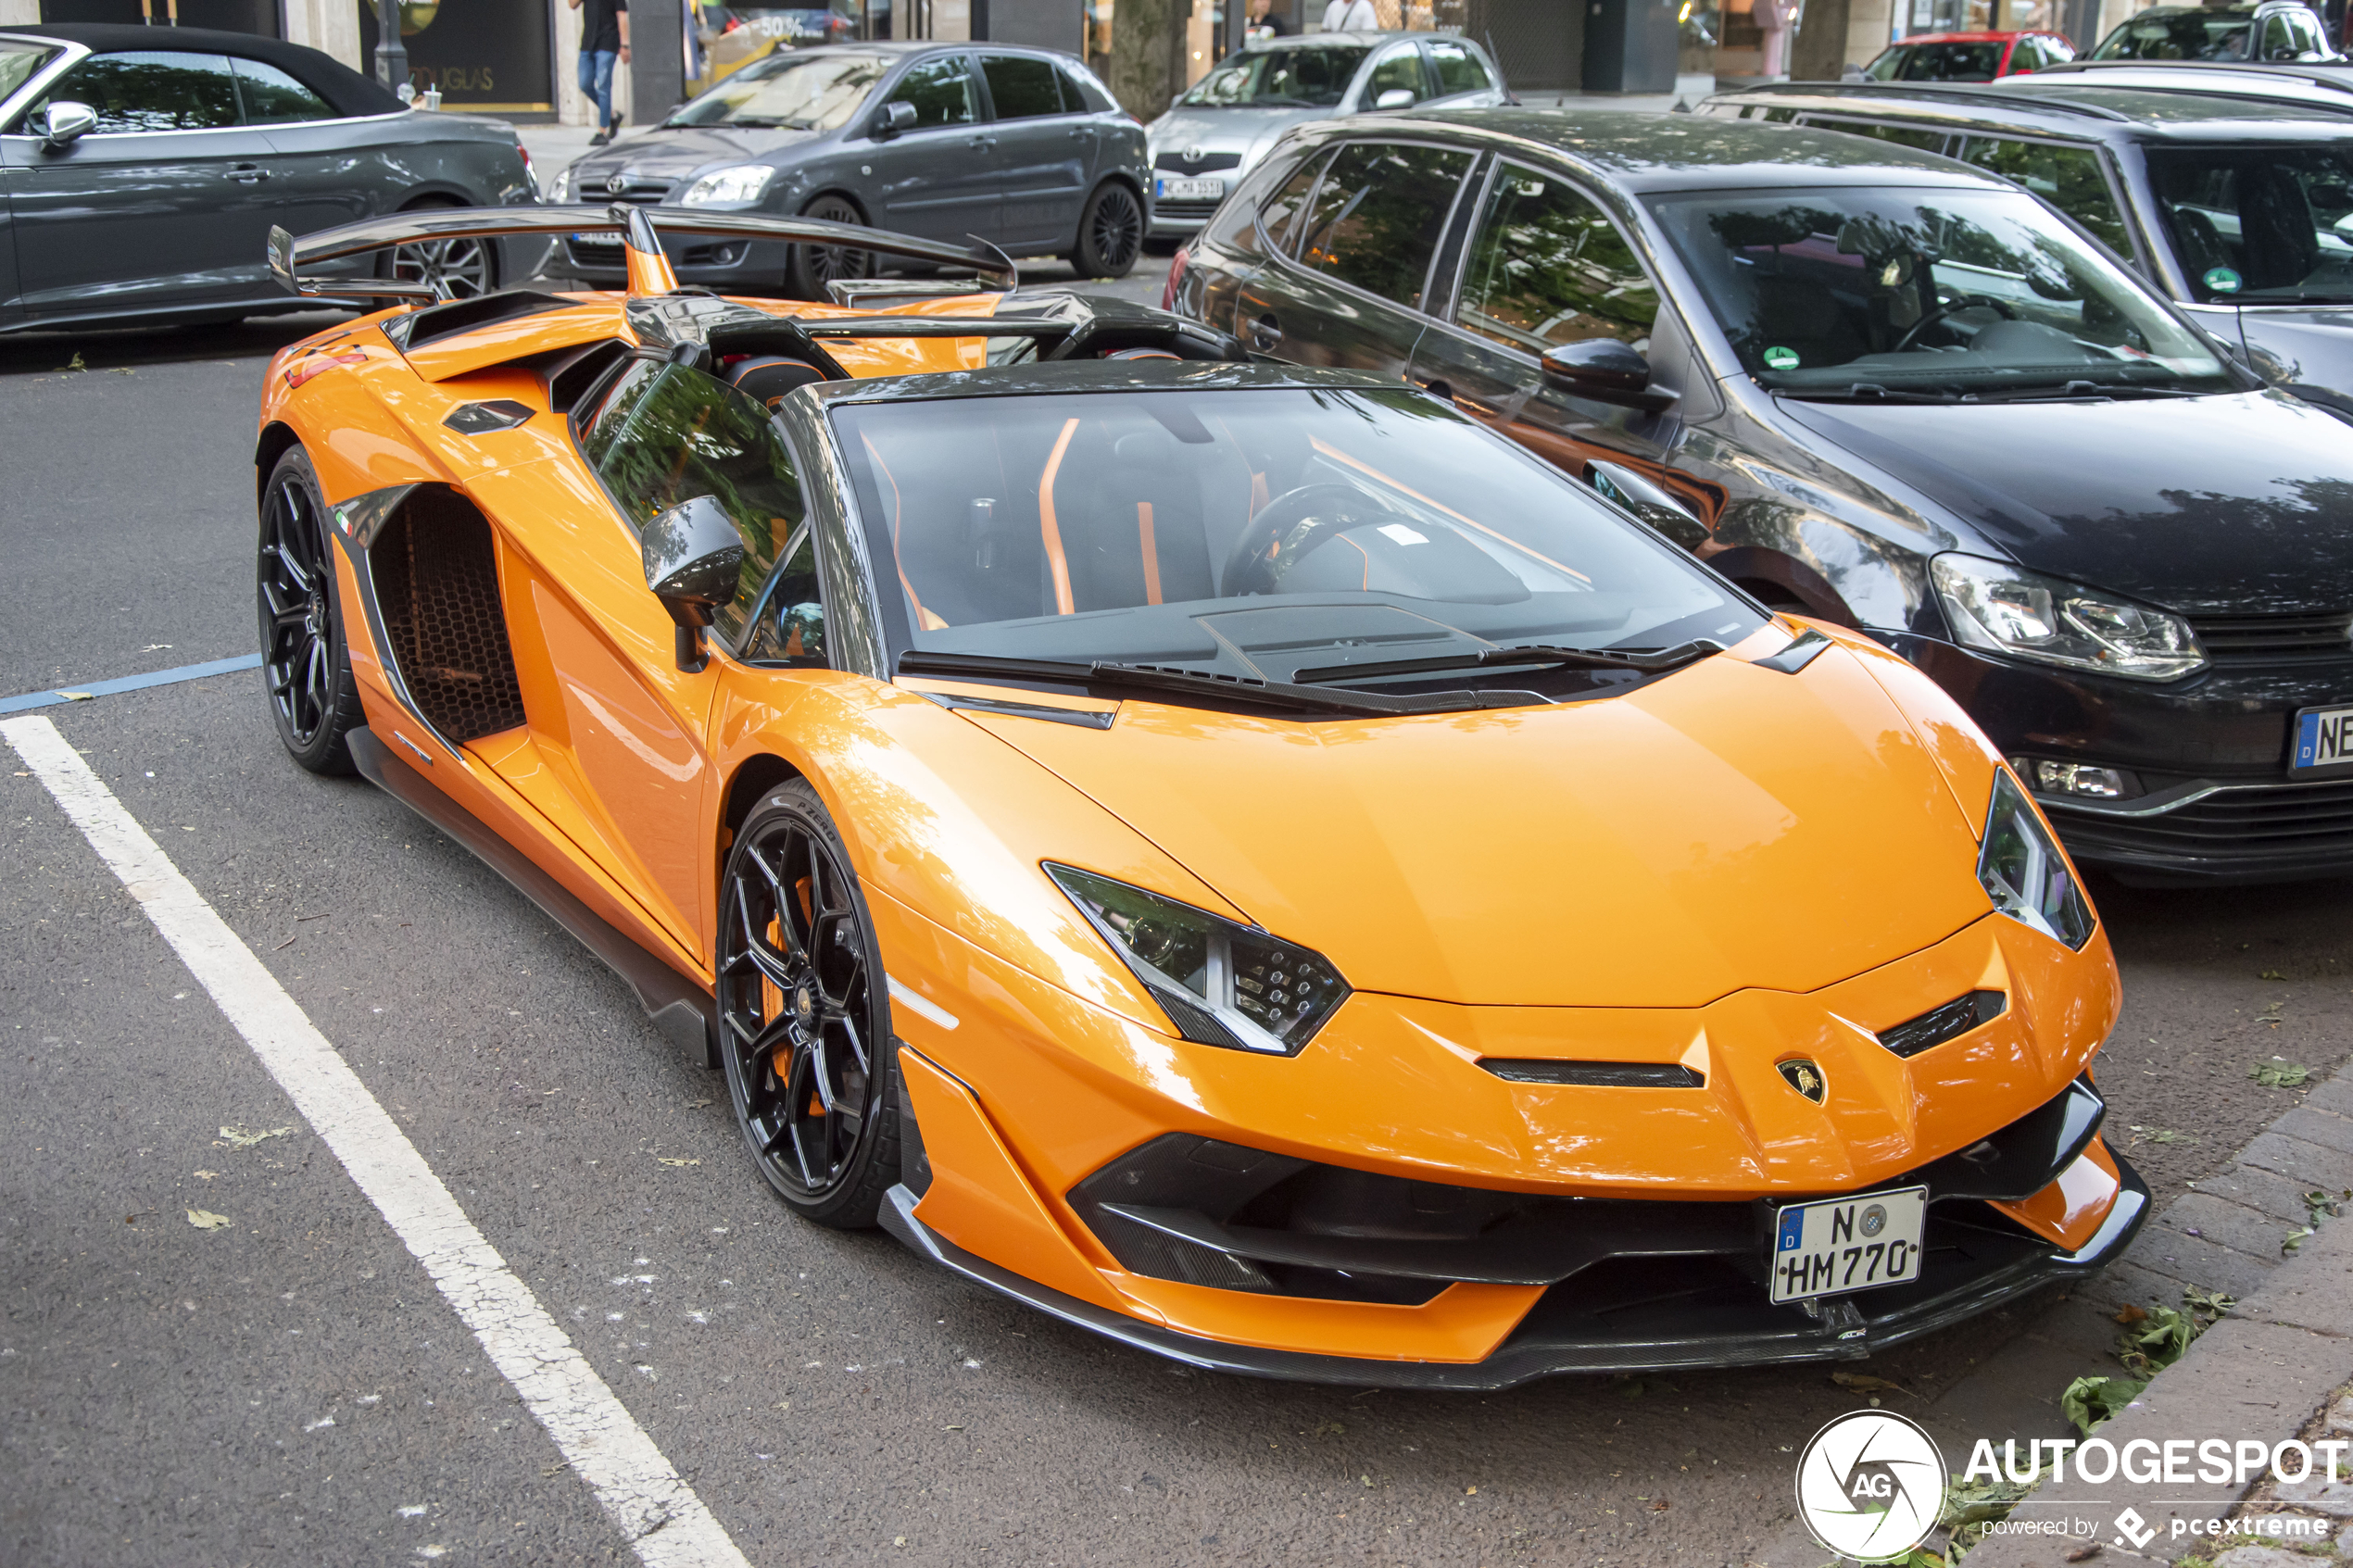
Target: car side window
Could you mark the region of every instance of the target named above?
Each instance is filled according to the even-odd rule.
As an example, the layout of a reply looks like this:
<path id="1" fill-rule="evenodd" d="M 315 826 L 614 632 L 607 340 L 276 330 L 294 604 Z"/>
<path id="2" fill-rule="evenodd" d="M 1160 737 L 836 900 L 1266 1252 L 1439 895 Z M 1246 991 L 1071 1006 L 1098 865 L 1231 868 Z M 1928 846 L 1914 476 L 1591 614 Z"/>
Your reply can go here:
<path id="1" fill-rule="evenodd" d="M 1340 149 L 1314 198 L 1299 253 L 1301 265 L 1414 309 L 1421 308 L 1428 270 L 1460 187 L 1475 160 L 1470 151 L 1357 142 Z"/>
<path id="2" fill-rule="evenodd" d="M 1456 313 L 1458 326 L 1534 356 L 1563 344 L 1598 338 L 1615 339 L 1640 346 L 1651 336 L 1660 295 L 1628 242 L 1599 207 L 1554 175 L 1506 163 L 1493 179 L 1473 239 Z"/>
<path id="3" fill-rule="evenodd" d="M 2005 73 L 2011 74 L 2031 71 L 2039 68 L 2043 62 L 2039 41 L 2032 37 L 2021 37 L 2015 41 Z"/>
<path id="4" fill-rule="evenodd" d="M 1291 255 L 1295 227 L 1326 159 L 1320 156 L 1310 157 L 1259 208 L 1258 222 L 1271 250 L 1283 255 Z"/>
<path id="5" fill-rule="evenodd" d="M 237 125 L 239 117 L 235 82 L 226 56 L 169 51 L 137 51 L 96 55 L 80 62 L 49 88 L 31 113 L 38 118 L 51 103 L 82 103 L 96 112 L 94 133 L 112 134 L 213 129 Z"/>
<path id="6" fill-rule="evenodd" d="M 2050 64 L 2070 61 L 2077 57 L 2074 46 L 2066 40 L 2054 36 L 2045 36 L 2040 40 L 2045 63 Z"/>
<path id="7" fill-rule="evenodd" d="M 887 100 L 892 103 L 906 102 L 918 111 L 913 129 L 973 123 L 977 118 L 976 98 L 970 70 L 963 56 L 949 56 L 918 63 L 909 69 Z"/>
<path id="8" fill-rule="evenodd" d="M 242 57 L 231 58 L 245 124 L 273 124 L 337 119 L 337 112 L 312 90 L 275 65 Z"/>
<path id="9" fill-rule="evenodd" d="M 2129 258 L 2133 255 L 2130 236 L 2104 173 L 2099 153 L 2095 149 L 1997 138 L 1971 137 L 1961 154 L 1964 160 L 2018 183 L 2068 215 L 2121 256 Z"/>
<path id="10" fill-rule="evenodd" d="M 1466 45 L 1456 42 L 1439 40 L 1428 44 L 1428 61 L 1437 77 L 1437 94 L 1441 97 L 1490 91 L 1493 84 L 1486 69 Z"/>
<path id="11" fill-rule="evenodd" d="M 1089 76 L 1065 68 L 1060 69 L 1063 93 L 1069 112 L 1081 113 L 1103 112 L 1114 107 L 1112 101 Z"/>
<path id="12" fill-rule="evenodd" d="M 1382 95 L 1391 91 L 1403 90 L 1411 93 L 1414 102 L 1418 102 L 1431 95 L 1426 82 L 1419 49 L 1408 44 L 1395 50 L 1376 62 L 1365 89 L 1361 107 L 1369 109 L 1378 106 Z"/>
<path id="13" fill-rule="evenodd" d="M 1055 66 L 1051 62 L 1035 56 L 983 56 L 982 66 L 996 119 L 1002 120 L 1055 116 L 1064 112 Z"/>
<path id="14" fill-rule="evenodd" d="M 741 657 L 746 662 L 824 667 L 827 660 L 824 609 L 815 558 L 813 531 L 805 525 L 786 544 L 784 558 L 752 622 L 750 632 L 742 646 Z"/>
<path id="15" fill-rule="evenodd" d="M 1932 153 L 1944 152 L 1949 134 L 1944 131 L 1815 116 L 1808 116 L 1801 122 L 1806 125 L 1862 136 Z"/>
<path id="16" fill-rule="evenodd" d="M 735 643 L 759 593 L 804 515 L 802 493 L 791 453 L 759 403 L 710 375 L 685 366 L 649 359 L 634 363 L 606 395 L 580 442 L 584 452 L 634 530 L 640 531 L 661 511 L 692 498 L 710 495 L 726 511 L 744 538 L 745 557 L 736 595 L 713 619 L 722 639 Z"/>
<path id="17" fill-rule="evenodd" d="M 1294 211 L 1297 200 L 1303 196 L 1316 159 L 1309 159 L 1307 170 L 1295 170 L 1292 166 L 1300 160 L 1296 149 L 1271 154 L 1232 188 L 1202 232 L 1202 244 L 1257 254 L 1262 248 L 1255 231 L 1273 217 L 1270 192 L 1297 192 L 1292 200 Z"/>

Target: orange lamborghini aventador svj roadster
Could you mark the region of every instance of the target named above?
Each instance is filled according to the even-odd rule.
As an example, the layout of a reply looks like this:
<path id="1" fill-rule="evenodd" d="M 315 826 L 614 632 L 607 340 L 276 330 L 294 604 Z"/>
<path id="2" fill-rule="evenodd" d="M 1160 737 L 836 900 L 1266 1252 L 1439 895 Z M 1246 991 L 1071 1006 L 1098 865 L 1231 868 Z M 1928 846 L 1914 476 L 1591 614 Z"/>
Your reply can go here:
<path id="1" fill-rule="evenodd" d="M 363 773 L 479 853 L 630 979 L 664 1031 L 724 1073 L 752 1164 L 786 1206 L 819 1224 L 884 1227 L 928 1259 L 1073 1323 L 1195 1365 L 1283 1377 L 1480 1390 L 1558 1372 L 1857 1357 L 2112 1259 L 2142 1221 L 2146 1189 L 2103 1141 L 2092 1063 L 2120 1005 L 2108 942 L 2046 823 L 1952 699 L 1869 640 L 1761 608 L 1608 500 L 1410 385 L 1252 363 L 1231 340 L 1155 311 L 1011 285 L 1001 257 L 797 220 L 565 208 L 418 214 L 275 244 L 289 287 L 401 290 L 301 271 L 447 233 L 621 231 L 632 267 L 626 294 L 506 293 L 386 309 L 292 346 L 271 363 L 259 413 L 258 586 L 270 706 L 298 763 Z M 838 283 L 835 307 L 721 298 L 674 285 L 669 243 L 824 244 L 967 274 L 963 281 Z"/>

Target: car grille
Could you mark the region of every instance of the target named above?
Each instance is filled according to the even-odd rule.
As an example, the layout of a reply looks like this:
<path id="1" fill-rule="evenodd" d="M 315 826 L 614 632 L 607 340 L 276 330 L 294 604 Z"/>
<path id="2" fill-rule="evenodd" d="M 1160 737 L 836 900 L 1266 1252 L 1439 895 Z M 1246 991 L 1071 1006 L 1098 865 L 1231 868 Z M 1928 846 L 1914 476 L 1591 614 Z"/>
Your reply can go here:
<path id="1" fill-rule="evenodd" d="M 2055 818 L 2069 849 L 2082 859 L 2188 862 L 2212 870 L 2287 871 L 2353 862 L 2353 779 L 2322 783 L 2227 786 L 2169 811 L 2140 818 L 2095 816 L 2059 809 Z"/>
<path id="2" fill-rule="evenodd" d="M 2353 611 L 2344 609 L 2320 614 L 2191 618 L 2191 624 L 2209 659 L 2219 665 L 2303 663 L 2353 658 Z"/>
<path id="3" fill-rule="evenodd" d="M 1181 221 L 1196 225 L 1205 223 L 1214 213 L 1219 204 L 1215 202 L 1159 200 L 1155 203 L 1152 209 L 1155 221 Z"/>
<path id="4" fill-rule="evenodd" d="M 1164 152 L 1154 159 L 1154 168 L 1190 176 L 1239 168 L 1241 160 L 1239 154 L 1227 153 L 1203 154 L 1198 161 L 1188 161 L 1181 153 Z"/>

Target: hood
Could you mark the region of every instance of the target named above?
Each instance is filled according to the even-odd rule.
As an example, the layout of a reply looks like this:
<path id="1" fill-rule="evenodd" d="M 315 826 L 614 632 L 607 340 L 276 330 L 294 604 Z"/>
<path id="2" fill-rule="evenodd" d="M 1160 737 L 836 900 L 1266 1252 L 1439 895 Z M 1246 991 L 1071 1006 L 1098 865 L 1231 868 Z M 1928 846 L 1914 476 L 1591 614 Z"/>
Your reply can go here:
<path id="1" fill-rule="evenodd" d="M 2258 372 L 2276 384 L 2309 385 L 2326 389 L 2343 398 L 2353 399 L 2353 308 L 2342 306 L 2304 309 L 2253 309 L 2238 311 L 2238 327 Z"/>
<path id="2" fill-rule="evenodd" d="M 1833 648 L 1793 677 L 1720 655 L 1617 697 L 1565 705 L 1379 721 L 1265 720 L 1131 699 L 1108 731 L 966 709 L 961 711 L 1108 809 L 1274 935 L 1323 951 L 1356 990 L 1467 1004 L 1697 1007 L 1748 986 L 1804 993 L 1924 948 L 1985 915 L 1974 831 L 1917 734 L 1855 655 Z"/>
<path id="3" fill-rule="evenodd" d="M 1326 108 L 1177 107 L 1156 119 L 1147 128 L 1148 150 L 1156 161 L 1162 153 L 1179 153 L 1196 146 L 1208 153 L 1240 154 L 1243 170 L 1253 166 L 1276 139 L 1294 125 L 1334 117 L 1336 110 Z"/>
<path id="4" fill-rule="evenodd" d="M 618 171 L 636 178 L 678 180 L 709 164 L 775 161 L 778 156 L 819 139 L 821 132 L 775 129 L 739 130 L 722 126 L 649 130 L 588 155 L 573 164 L 575 195 L 585 176 L 598 182 Z"/>
<path id="5" fill-rule="evenodd" d="M 2186 614 L 2327 613 L 2353 604 L 2353 437 L 2334 417 L 2278 392 L 2162 400 L 1896 406 L 1777 401 L 1782 416 L 1909 486 L 1954 522 L 2022 565 Z"/>

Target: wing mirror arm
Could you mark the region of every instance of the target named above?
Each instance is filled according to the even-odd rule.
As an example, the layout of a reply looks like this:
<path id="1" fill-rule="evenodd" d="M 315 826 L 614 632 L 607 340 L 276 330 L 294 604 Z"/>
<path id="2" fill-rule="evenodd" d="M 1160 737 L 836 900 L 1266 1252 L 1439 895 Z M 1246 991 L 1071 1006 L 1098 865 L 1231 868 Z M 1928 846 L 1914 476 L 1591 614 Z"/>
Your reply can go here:
<path id="1" fill-rule="evenodd" d="M 710 663 L 702 635 L 719 608 L 732 600 L 737 590 L 745 551 L 740 534 L 731 518 L 713 497 L 706 495 L 686 501 L 659 513 L 644 529 L 643 561 L 647 583 L 675 622 L 674 655 L 677 668 L 685 673 L 699 673 Z"/>
<path id="2" fill-rule="evenodd" d="M 1583 478 L 1593 490 L 1626 509 L 1661 536 L 1686 549 L 1694 549 L 1709 538 L 1707 526 L 1666 488 L 1630 468 L 1603 460 L 1589 461 Z"/>
<path id="3" fill-rule="evenodd" d="M 1564 345 L 1545 351 L 1540 361 L 1541 378 L 1547 385 L 1576 397 L 1655 413 L 1670 407 L 1678 399 L 1673 391 L 1652 385 L 1648 361 L 1629 345 L 1614 339 L 1599 338 Z"/>
<path id="4" fill-rule="evenodd" d="M 41 132 L 42 144 L 45 150 L 60 150 L 92 130 L 97 122 L 97 115 L 88 106 L 69 101 L 57 101 L 50 104 L 44 113 Z"/>

